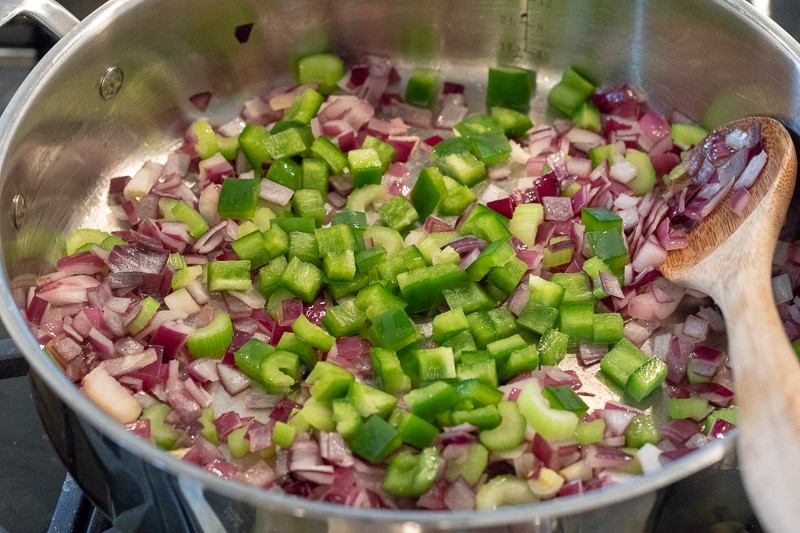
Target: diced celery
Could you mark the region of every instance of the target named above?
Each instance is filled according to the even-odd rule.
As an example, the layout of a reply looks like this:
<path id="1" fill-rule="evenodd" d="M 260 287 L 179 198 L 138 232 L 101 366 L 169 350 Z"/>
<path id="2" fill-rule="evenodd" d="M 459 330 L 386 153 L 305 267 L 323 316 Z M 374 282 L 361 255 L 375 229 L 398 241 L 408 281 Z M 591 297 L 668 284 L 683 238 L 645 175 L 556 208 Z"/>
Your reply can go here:
<path id="1" fill-rule="evenodd" d="M 302 315 L 293 321 L 291 326 L 292 330 L 298 337 L 312 346 L 323 351 L 329 351 L 333 346 L 335 339 L 323 329 L 315 324 L 311 323 L 305 315 Z"/>
<path id="2" fill-rule="evenodd" d="M 499 425 L 493 429 L 486 430 L 482 430 L 479 435 L 479 440 L 482 445 L 491 451 L 497 452 L 510 450 L 518 446 L 522 441 L 525 435 L 526 421 L 520 411 L 520 407 L 517 402 L 505 401 L 498 404 L 497 409 L 501 417 L 501 421 Z"/>
<path id="3" fill-rule="evenodd" d="M 698 125 L 676 123 L 671 125 L 671 137 L 676 145 L 683 150 L 687 150 L 691 147 L 699 143 L 705 138 L 709 131 Z"/>
<path id="4" fill-rule="evenodd" d="M 511 233 L 522 241 L 526 246 L 530 248 L 534 246 L 537 229 L 539 225 L 543 220 L 544 214 L 542 204 L 530 203 L 532 204 L 520 204 L 516 208 L 511 219 L 508 224 L 508 229 Z"/>
<path id="5" fill-rule="evenodd" d="M 480 488 L 476 494 L 475 503 L 477 509 L 495 509 L 499 507 L 517 505 L 529 504 L 538 501 L 538 497 L 532 492 L 527 481 L 521 479 L 514 475 L 507 474 L 494 477 L 484 484 Z"/>
<path id="6" fill-rule="evenodd" d="M 648 154 L 634 149 L 627 149 L 625 160 L 635 166 L 637 170 L 636 177 L 627 184 L 637 196 L 642 196 L 651 190 L 654 186 L 656 182 L 656 174 Z"/>
<path id="7" fill-rule="evenodd" d="M 372 183 L 364 186 L 353 191 L 347 198 L 347 209 L 352 211 L 363 212 L 370 206 L 380 201 L 385 197 L 387 192 L 385 187 L 378 183 Z M 380 182 L 380 176 L 377 181 Z"/>
<path id="8" fill-rule="evenodd" d="M 524 386 L 517 399 L 517 403 L 520 412 L 525 418 L 530 426 L 548 440 L 566 439 L 572 437 L 578 425 L 579 419 L 574 412 L 552 408 L 543 394 L 537 383 L 529 380 Z"/>
<path id="9" fill-rule="evenodd" d="M 225 354 L 232 341 L 233 335 L 233 327 L 229 314 L 217 310 L 211 323 L 204 327 L 196 329 L 190 333 L 186 341 L 186 348 L 193 357 L 198 358 L 204 358 L 221 359 Z"/>
<path id="10" fill-rule="evenodd" d="M 324 94 L 329 94 L 336 90 L 338 81 L 342 78 L 344 70 L 343 61 L 335 55 L 330 53 L 322 53 L 303 57 L 298 63 L 298 81 L 302 84 L 316 82 L 320 84 L 320 91 Z"/>

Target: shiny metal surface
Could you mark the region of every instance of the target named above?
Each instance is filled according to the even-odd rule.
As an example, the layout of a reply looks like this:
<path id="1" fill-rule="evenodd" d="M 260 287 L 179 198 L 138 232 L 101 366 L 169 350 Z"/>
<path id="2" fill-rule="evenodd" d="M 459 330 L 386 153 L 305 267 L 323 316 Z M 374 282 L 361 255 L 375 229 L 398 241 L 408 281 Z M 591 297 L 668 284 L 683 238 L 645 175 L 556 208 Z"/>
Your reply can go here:
<path id="1" fill-rule="evenodd" d="M 20 14 L 35 20 L 57 37 L 61 37 L 78 24 L 78 19 L 60 4 L 49 0 L 1 0 L 0 5 L 0 26 Z"/>
<path id="2" fill-rule="evenodd" d="M 241 101 L 290 79 L 292 57 L 328 48 L 348 59 L 365 52 L 391 55 L 403 67 L 438 67 L 447 78 L 468 84 L 468 99 L 479 106 L 487 64 L 515 63 L 537 70 L 537 115 L 545 119 L 544 95 L 567 65 L 575 64 L 602 81 L 631 80 L 642 86 L 658 109 L 677 108 L 711 127 L 738 116 L 760 113 L 779 117 L 794 133 L 800 132 L 800 46 L 779 28 L 742 1 L 638 0 L 409 1 L 387 4 L 367 1 L 118 0 L 107 3 L 67 35 L 36 67 L 0 121 L 0 246 L 3 252 L 2 276 L 12 286 L 16 277 L 49 271 L 66 234 L 77 226 L 112 227 L 114 222 L 104 202 L 109 178 L 135 170 L 144 158 L 160 156 L 179 141 L 187 125 L 199 115 L 187 98 L 201 90 L 215 93 L 207 115 L 222 118 L 236 112 Z M 122 530 L 214 529 L 212 522 L 195 520 L 210 510 L 233 531 L 415 531 L 475 528 L 522 531 L 641 529 L 656 497 L 655 490 L 721 460 L 733 442 L 718 441 L 650 476 L 579 497 L 484 513 L 443 513 L 360 510 L 302 500 L 273 491 L 259 491 L 215 477 L 168 455 L 123 430 L 80 394 L 38 347 L 15 308 L 9 285 L 0 286 L 0 315 L 33 368 L 35 391 L 48 434 L 75 477 Z M 117 96 L 107 101 L 100 96 L 99 79 L 113 65 L 125 71 L 125 82 Z M 9 216 L 15 197 L 24 198 L 26 212 L 17 231 Z M 250 40 L 242 45 L 233 37 L 236 25 L 255 22 Z"/>

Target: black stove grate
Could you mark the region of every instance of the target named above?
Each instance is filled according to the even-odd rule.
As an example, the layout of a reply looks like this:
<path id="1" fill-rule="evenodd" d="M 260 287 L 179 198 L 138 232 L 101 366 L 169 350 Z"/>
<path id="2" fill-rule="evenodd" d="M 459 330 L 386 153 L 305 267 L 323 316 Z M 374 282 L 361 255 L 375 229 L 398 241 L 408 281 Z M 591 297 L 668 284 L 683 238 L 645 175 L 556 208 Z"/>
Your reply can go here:
<path id="1" fill-rule="evenodd" d="M 92 533 L 110 532 L 112 525 L 104 515 L 98 511 L 85 495 L 71 475 L 67 474 L 49 528 L 48 533 L 75 533 L 79 532 Z"/>

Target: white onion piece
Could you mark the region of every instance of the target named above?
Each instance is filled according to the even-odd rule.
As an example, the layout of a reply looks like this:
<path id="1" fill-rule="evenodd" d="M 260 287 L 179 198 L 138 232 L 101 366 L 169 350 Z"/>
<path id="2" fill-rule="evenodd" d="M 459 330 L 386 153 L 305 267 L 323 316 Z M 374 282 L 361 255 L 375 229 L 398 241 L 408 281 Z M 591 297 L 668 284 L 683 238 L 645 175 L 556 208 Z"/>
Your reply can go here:
<path id="1" fill-rule="evenodd" d="M 481 195 L 479 199 L 479 203 L 485 205 L 493 201 L 500 199 L 509 197 L 509 193 L 502 188 L 490 182 L 485 191 Z"/>
<path id="2" fill-rule="evenodd" d="M 617 213 L 622 219 L 623 229 L 630 229 L 636 227 L 640 220 L 640 216 L 636 207 L 632 206 L 627 208 L 623 209 Z"/>
<path id="3" fill-rule="evenodd" d="M 510 160 L 515 163 L 525 165 L 530 157 L 531 157 L 529 153 L 519 144 L 513 140 L 510 140 L 511 150 Z"/>
<path id="4" fill-rule="evenodd" d="M 140 198 L 148 194 L 161 175 L 164 167 L 160 164 L 148 160 L 142 167 L 125 186 L 123 191 L 123 195 L 126 200 L 131 200 L 136 198 Z"/>
<path id="5" fill-rule="evenodd" d="M 709 327 L 709 323 L 706 319 L 693 315 L 687 316 L 682 329 L 682 333 L 695 339 L 700 342 L 706 339 Z"/>
<path id="6" fill-rule="evenodd" d="M 294 195 L 294 190 L 290 189 L 290 188 L 265 178 L 266 179 L 261 180 L 261 187 L 259 190 L 258 197 L 269 202 L 282 206 L 287 205 Z"/>
<path id="7" fill-rule="evenodd" d="M 221 219 L 217 211 L 217 206 L 221 189 L 221 185 L 217 184 L 210 184 L 200 193 L 198 205 L 198 210 L 209 225 L 215 225 L 221 222 Z"/>
<path id="8" fill-rule="evenodd" d="M 139 370 L 155 362 L 158 358 L 155 350 L 151 348 L 142 352 L 123 356 L 105 360 L 101 364 L 106 371 L 111 376 L 116 377 Z"/>
<path id="9" fill-rule="evenodd" d="M 647 240 L 635 254 L 632 262 L 634 269 L 638 272 L 642 272 L 649 268 L 657 268 L 666 260 L 668 253 L 664 248 L 651 240 Z"/>
<path id="10" fill-rule="evenodd" d="M 776 303 L 779 304 L 787 302 L 792 300 L 793 296 L 791 279 L 787 273 L 784 273 L 772 278 L 772 288 Z"/>
<path id="11" fill-rule="evenodd" d="M 635 178 L 637 174 L 637 169 L 633 164 L 626 161 L 621 161 L 611 165 L 609 174 L 611 178 L 618 182 L 627 184 Z"/>
<path id="12" fill-rule="evenodd" d="M 467 510 L 474 509 L 475 505 L 475 495 L 472 489 L 462 476 L 459 477 L 447 490 L 444 498 L 444 502 L 448 509 L 453 511 L 460 510 Z"/>
<path id="13" fill-rule="evenodd" d="M 639 203 L 639 199 L 633 196 L 623 193 L 616 197 L 614 201 L 614 206 L 620 210 L 624 210 L 630 208 L 635 208 Z"/>
<path id="14" fill-rule="evenodd" d="M 660 456 L 662 452 L 658 447 L 650 443 L 646 443 L 635 453 L 638 459 L 643 471 L 647 473 L 661 468 Z"/>
<path id="15" fill-rule="evenodd" d="M 235 176 L 235 171 L 232 165 L 225 158 L 221 153 L 218 152 L 209 158 L 199 162 L 199 180 L 202 181 L 209 179 L 209 175 L 231 176 Z"/>
<path id="16" fill-rule="evenodd" d="M 101 366 L 98 366 L 84 377 L 82 381 L 82 391 L 94 402 L 121 423 L 127 423 L 138 419 L 142 411 L 142 408 L 132 393 L 122 385 Z"/>
<path id="17" fill-rule="evenodd" d="M 761 151 L 750 160 L 745 168 L 736 180 L 734 185 L 734 189 L 750 188 L 760 174 L 766 163 L 767 159 L 767 155 L 765 151 Z"/>
<path id="18" fill-rule="evenodd" d="M 246 291 L 228 291 L 228 294 L 239 300 L 252 309 L 257 309 L 262 308 L 266 305 L 267 301 L 260 293 L 255 285 L 253 285 Z"/>
<path id="19" fill-rule="evenodd" d="M 286 109 L 290 107 L 294 99 L 294 95 L 290 94 L 281 94 L 270 99 L 268 103 L 270 108 L 275 111 L 278 111 Z"/>
<path id="20" fill-rule="evenodd" d="M 191 161 L 191 157 L 187 153 L 175 151 L 169 154 L 162 171 L 162 175 L 168 177 L 168 176 L 177 175 L 182 178 L 185 177 L 188 172 Z"/>
<path id="21" fill-rule="evenodd" d="M 725 137 L 725 142 L 728 146 L 734 150 L 740 150 L 745 147 L 749 144 L 749 132 L 737 128 L 730 131 Z"/>
<path id="22" fill-rule="evenodd" d="M 200 305 L 195 301 L 185 287 L 175 291 L 164 297 L 164 302 L 170 310 L 182 310 L 188 315 L 194 314 L 200 311 L 201 309 Z"/>
<path id="23" fill-rule="evenodd" d="M 245 122 L 238 116 L 219 126 L 218 131 L 222 136 L 229 137 L 234 137 L 239 135 L 243 130 L 245 126 Z"/>
<path id="24" fill-rule="evenodd" d="M 221 383 L 226 392 L 231 396 L 235 396 L 249 387 L 251 383 L 250 378 L 236 368 L 229 365 L 220 363 L 217 368 Z"/>

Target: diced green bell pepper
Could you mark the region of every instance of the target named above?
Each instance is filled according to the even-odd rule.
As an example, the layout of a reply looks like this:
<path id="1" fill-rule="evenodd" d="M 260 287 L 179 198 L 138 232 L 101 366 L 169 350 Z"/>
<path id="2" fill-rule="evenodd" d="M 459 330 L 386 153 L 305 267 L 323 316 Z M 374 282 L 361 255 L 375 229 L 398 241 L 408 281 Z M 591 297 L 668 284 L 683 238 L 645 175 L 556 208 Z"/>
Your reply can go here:
<path id="1" fill-rule="evenodd" d="M 532 120 L 528 114 L 504 107 L 491 107 L 490 113 L 491 117 L 497 121 L 502 127 L 505 133 L 510 137 L 523 137 L 533 126 Z"/>
<path id="2" fill-rule="evenodd" d="M 545 386 L 542 390 L 542 395 L 547 399 L 550 406 L 555 409 L 570 411 L 581 417 L 588 411 L 588 407 L 585 403 L 569 385 L 561 385 L 559 386 Z"/>
<path id="3" fill-rule="evenodd" d="M 266 140 L 269 134 L 263 125 L 247 124 L 239 136 L 239 145 L 248 162 L 258 178 L 263 177 L 263 169 L 264 163 L 271 161 L 272 157 L 267 148 Z"/>
<path id="4" fill-rule="evenodd" d="M 487 81 L 486 104 L 487 109 L 497 106 L 508 108 L 526 114 L 530 108 L 530 101 L 533 89 L 534 72 L 526 69 L 510 66 L 489 67 Z"/>
<path id="5" fill-rule="evenodd" d="M 255 212 L 257 205 L 259 189 L 259 181 L 254 179 L 226 178 L 223 181 L 217 206 L 217 213 L 224 219 L 246 220 L 252 218 Z"/>
<path id="6" fill-rule="evenodd" d="M 442 175 L 438 168 L 434 167 L 425 167 L 420 172 L 417 180 L 409 195 L 412 204 L 418 213 L 419 219 L 423 221 L 430 215 L 434 213 L 447 195 L 447 189 Z"/>
<path id="7" fill-rule="evenodd" d="M 543 334 L 539 344 L 539 351 L 540 361 L 542 365 L 550 366 L 554 366 L 561 362 L 566 354 L 569 344 L 569 336 L 566 334 L 552 327 Z"/>
<path id="8" fill-rule="evenodd" d="M 396 351 L 407 346 L 419 338 L 419 335 L 413 322 L 402 308 L 394 308 L 374 317 L 368 332 L 369 337 L 375 345 Z"/>
<path id="9" fill-rule="evenodd" d="M 229 261 L 212 261 L 207 264 L 207 279 L 208 289 L 212 291 L 225 291 L 229 290 L 240 291 L 245 291 L 252 286 L 252 280 L 250 274 L 250 262 L 247 260 L 231 260 Z"/>
<path id="10" fill-rule="evenodd" d="M 408 392 L 411 388 L 411 380 L 404 372 L 396 353 L 393 351 L 382 348 L 373 347 L 370 352 L 373 370 L 378 383 L 383 390 L 391 394 L 396 394 Z"/>
<path id="11" fill-rule="evenodd" d="M 407 310 L 411 313 L 429 310 L 434 307 L 441 305 L 443 299 L 442 294 L 444 290 L 460 286 L 467 281 L 467 276 L 464 271 L 456 265 L 446 263 L 417 269 L 398 274 L 397 280 L 402 297 L 408 302 Z"/>
<path id="12" fill-rule="evenodd" d="M 426 386 L 412 390 L 402 397 L 412 413 L 429 420 L 438 413 L 447 410 L 460 400 L 459 392 L 449 384 L 443 381 L 437 381 Z"/>
<path id="13" fill-rule="evenodd" d="M 347 153 L 348 167 L 353 178 L 353 187 L 357 189 L 370 184 L 380 185 L 384 170 L 380 157 L 377 151 L 371 148 L 352 149 Z"/>
<path id="14" fill-rule="evenodd" d="M 349 444 L 352 451 L 356 454 L 374 463 L 378 463 L 382 461 L 393 451 L 401 445 L 402 440 L 396 428 L 386 421 L 377 415 L 372 415 L 363 424 L 360 430 L 356 432 L 351 436 Z"/>
<path id="15" fill-rule="evenodd" d="M 397 398 L 393 395 L 362 383 L 352 382 L 348 391 L 347 396 L 354 404 L 362 417 L 367 417 L 376 414 L 382 418 L 387 418 L 397 403 Z"/>
<path id="16" fill-rule="evenodd" d="M 289 262 L 280 279 L 283 286 L 309 304 L 314 301 L 323 283 L 323 274 L 321 270 L 312 264 L 302 261 L 295 256 Z"/>
<path id="17" fill-rule="evenodd" d="M 377 210 L 384 224 L 400 232 L 404 232 L 413 227 L 415 223 L 419 221 L 419 216 L 411 203 L 402 196 L 398 195 L 379 206 Z"/>
<path id="18" fill-rule="evenodd" d="M 313 89 L 309 88 L 299 95 L 295 96 L 289 108 L 284 111 L 284 120 L 301 122 L 307 124 L 315 117 L 321 106 L 324 100 L 323 96 Z"/>
<path id="19" fill-rule="evenodd" d="M 432 70 L 424 70 L 416 73 L 411 76 L 408 81 L 405 93 L 405 101 L 410 105 L 422 108 L 432 109 L 438 100 L 440 85 L 440 74 Z"/>

